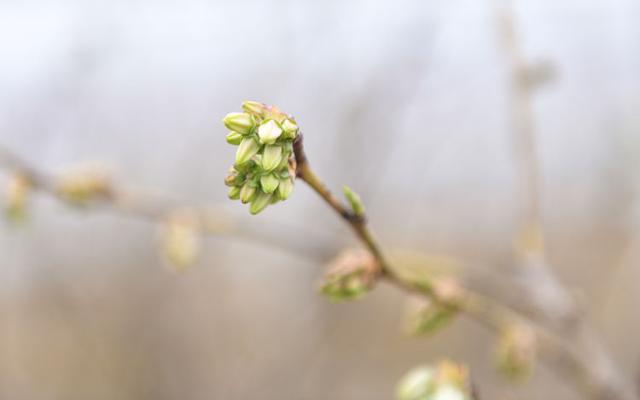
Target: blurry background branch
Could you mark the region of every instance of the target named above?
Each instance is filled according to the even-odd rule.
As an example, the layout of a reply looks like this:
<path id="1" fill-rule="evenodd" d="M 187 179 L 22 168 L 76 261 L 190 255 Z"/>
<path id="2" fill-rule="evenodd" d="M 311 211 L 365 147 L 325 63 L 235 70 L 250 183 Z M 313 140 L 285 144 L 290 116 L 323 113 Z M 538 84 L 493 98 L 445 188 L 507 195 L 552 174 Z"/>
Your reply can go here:
<path id="1" fill-rule="evenodd" d="M 511 86 L 511 121 L 515 147 L 516 160 L 518 161 L 521 187 L 522 215 L 516 241 L 516 260 L 513 270 L 520 287 L 528 294 L 522 304 L 531 313 L 560 335 L 582 360 L 582 364 L 586 366 L 593 399 L 637 399 L 633 385 L 613 361 L 605 346 L 594 331 L 583 312 L 578 306 L 570 293 L 557 278 L 545 253 L 541 204 L 541 178 L 537 152 L 535 122 L 532 95 L 539 87 L 553 78 L 553 68 L 547 63 L 532 65 L 527 62 L 521 52 L 517 35 L 515 19 L 510 6 L 501 8 L 498 21 L 499 31 L 510 74 Z"/>
<path id="2" fill-rule="evenodd" d="M 170 197 L 154 194 L 145 191 L 126 189 L 99 170 L 84 168 L 80 166 L 64 174 L 54 175 L 39 169 L 6 147 L 0 145 L 0 166 L 14 175 L 14 179 L 22 180 L 26 191 L 35 190 L 48 194 L 61 201 L 80 210 L 104 210 L 144 220 L 161 226 L 175 224 L 206 236 L 223 236 L 234 240 L 247 241 L 253 244 L 273 248 L 305 258 L 311 257 L 321 261 L 326 256 L 325 251 L 309 241 L 296 241 L 276 235 L 251 224 L 241 223 L 221 207 L 205 207 L 189 204 Z M 298 227 L 270 223 L 281 229 L 302 229 Z M 313 238 L 314 232 L 305 232 Z"/>

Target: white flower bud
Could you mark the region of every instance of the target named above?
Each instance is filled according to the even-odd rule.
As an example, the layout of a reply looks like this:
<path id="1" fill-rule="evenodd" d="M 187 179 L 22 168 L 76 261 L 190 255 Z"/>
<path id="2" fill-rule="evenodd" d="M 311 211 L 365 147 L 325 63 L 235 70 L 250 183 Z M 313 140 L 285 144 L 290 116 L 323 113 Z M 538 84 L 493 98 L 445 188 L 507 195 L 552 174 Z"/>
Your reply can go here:
<path id="1" fill-rule="evenodd" d="M 249 161 L 259 150 L 259 145 L 252 137 L 248 137 L 243 139 L 238 148 L 236 154 L 236 164 L 240 165 L 245 163 Z"/>
<path id="2" fill-rule="evenodd" d="M 231 130 L 239 133 L 245 135 L 247 135 L 251 133 L 255 126 L 255 122 L 253 117 L 249 114 L 245 113 L 229 113 L 223 118 L 223 122 L 226 127 Z"/>
<path id="3" fill-rule="evenodd" d="M 281 136 L 283 131 L 277 122 L 273 120 L 268 120 L 260 125 L 258 129 L 258 135 L 262 144 L 273 144 Z"/>
<path id="4" fill-rule="evenodd" d="M 264 192 L 270 194 L 274 192 L 278 187 L 280 182 L 279 179 L 272 174 L 268 174 L 261 177 L 260 180 L 261 185 Z"/>
<path id="5" fill-rule="evenodd" d="M 295 139 L 296 136 L 298 131 L 298 126 L 292 120 L 288 119 L 282 123 L 282 129 L 283 129 L 285 133 L 284 137 L 288 139 Z"/>
<path id="6" fill-rule="evenodd" d="M 469 400 L 468 396 L 460 389 L 454 386 L 450 385 L 444 385 L 437 388 L 435 392 L 432 395 L 431 400 Z"/>
<path id="7" fill-rule="evenodd" d="M 252 114 L 258 117 L 263 117 L 265 112 L 266 106 L 265 104 L 259 102 L 251 101 L 246 101 L 242 103 L 242 105 L 243 110 L 247 113 Z"/>
<path id="8" fill-rule="evenodd" d="M 265 171 L 271 171 L 277 168 L 282 160 L 282 147 L 275 145 L 266 145 L 262 155 L 261 163 L 262 167 Z"/>
<path id="9" fill-rule="evenodd" d="M 255 198 L 256 192 L 256 187 L 254 186 L 249 182 L 246 182 L 242 187 L 240 191 L 240 198 L 241 202 L 245 204 L 250 202 Z"/>
<path id="10" fill-rule="evenodd" d="M 435 374 L 432 368 L 422 366 L 411 370 L 400 382 L 397 389 L 396 396 L 397 400 L 416 400 L 427 399 L 435 384 Z"/>

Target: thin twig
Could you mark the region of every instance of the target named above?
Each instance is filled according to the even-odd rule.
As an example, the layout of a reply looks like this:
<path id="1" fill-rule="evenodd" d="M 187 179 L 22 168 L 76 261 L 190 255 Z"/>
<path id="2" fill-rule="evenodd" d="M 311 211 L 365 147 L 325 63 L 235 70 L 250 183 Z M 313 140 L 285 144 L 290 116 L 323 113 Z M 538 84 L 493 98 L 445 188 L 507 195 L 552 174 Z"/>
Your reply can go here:
<path id="1" fill-rule="evenodd" d="M 574 380 L 584 393 L 589 394 L 593 392 L 594 382 L 594 375 L 592 370 L 576 352 L 562 340 L 546 329 L 511 309 L 484 296 L 466 289 L 453 301 L 439 297 L 438 293 L 414 282 L 408 281 L 399 276 L 387 261 L 380 247 L 373 237 L 367 223 L 366 216 L 355 216 L 327 187 L 312 170 L 304 149 L 302 135 L 299 136 L 294 144 L 294 150 L 297 162 L 297 176 L 311 187 L 352 229 L 362 243 L 378 261 L 380 268 L 379 276 L 400 289 L 428 297 L 433 301 L 448 307 L 454 307 L 488 328 L 498 331 L 511 322 L 524 321 L 535 329 L 540 349 L 548 365 L 557 369 L 564 375 Z"/>

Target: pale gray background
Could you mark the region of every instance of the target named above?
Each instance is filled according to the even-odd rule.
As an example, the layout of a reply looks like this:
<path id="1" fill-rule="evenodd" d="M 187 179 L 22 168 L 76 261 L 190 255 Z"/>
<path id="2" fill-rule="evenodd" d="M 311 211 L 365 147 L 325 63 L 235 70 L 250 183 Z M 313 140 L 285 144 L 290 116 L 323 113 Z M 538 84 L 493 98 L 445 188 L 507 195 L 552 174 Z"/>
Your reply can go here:
<path id="1" fill-rule="evenodd" d="M 219 119 L 247 98 L 275 104 L 295 115 L 305 133 L 308 153 L 315 167 L 333 188 L 346 182 L 362 194 L 377 233 L 386 246 L 452 254 L 498 270 L 508 262 L 519 209 L 514 142 L 509 126 L 509 73 L 497 30 L 495 2 L 474 0 L 314 1 L 0 1 L 0 141 L 39 167 L 54 172 L 79 162 L 98 161 L 107 164 L 119 181 L 204 205 L 221 204 L 244 221 L 314 250 L 312 258 L 237 239 L 207 238 L 203 257 L 186 275 L 176 275 L 164 267 L 157 251 L 155 226 L 111 213 L 80 213 L 42 195 L 35 198 L 29 224 L 18 230 L 0 224 L 0 399 L 390 399 L 397 379 L 412 366 L 446 356 L 469 363 L 484 399 L 498 396 L 571 398 L 571 391 L 541 366 L 529 386 L 509 387 L 491 371 L 490 334 L 463 318 L 433 339 L 409 339 L 399 332 L 405 295 L 387 286 L 355 304 L 332 305 L 316 294 L 315 285 L 324 261 L 352 242 L 351 234 L 307 188 L 298 184 L 291 199 L 251 219 L 240 203 L 227 201 L 222 179 L 234 155 Z M 576 288 L 623 369 L 637 375 L 639 360 L 638 264 L 640 244 L 637 240 L 640 139 L 640 3 L 636 0 L 588 1 L 531 0 L 514 2 L 521 48 L 528 60 L 551 60 L 557 80 L 538 91 L 534 101 L 543 179 L 544 218 L 551 260 L 564 281 Z"/>

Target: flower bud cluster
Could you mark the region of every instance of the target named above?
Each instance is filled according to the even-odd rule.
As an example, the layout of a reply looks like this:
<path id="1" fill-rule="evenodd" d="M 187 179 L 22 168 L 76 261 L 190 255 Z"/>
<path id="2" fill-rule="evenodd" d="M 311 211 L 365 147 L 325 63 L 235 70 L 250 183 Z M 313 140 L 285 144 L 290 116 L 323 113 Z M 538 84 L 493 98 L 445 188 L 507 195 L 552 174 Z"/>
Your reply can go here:
<path id="1" fill-rule="evenodd" d="M 298 134 L 298 127 L 294 119 L 273 106 L 251 101 L 245 101 L 242 106 L 244 112 L 227 114 L 223 120 L 224 125 L 231 131 L 226 137 L 228 143 L 237 147 L 235 162 L 225 179 L 225 184 L 230 187 L 228 195 L 232 200 L 239 200 L 243 203 L 250 203 L 250 214 L 256 214 L 265 209 L 268 205 L 285 200 L 289 197 L 292 191 L 295 178 L 295 158 L 293 154 L 293 142 Z"/>

